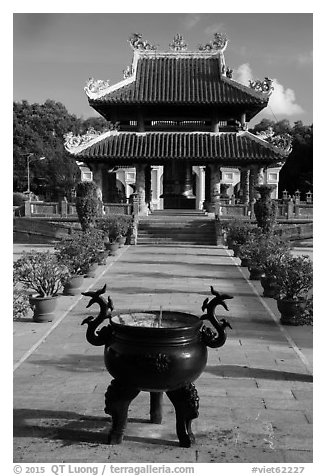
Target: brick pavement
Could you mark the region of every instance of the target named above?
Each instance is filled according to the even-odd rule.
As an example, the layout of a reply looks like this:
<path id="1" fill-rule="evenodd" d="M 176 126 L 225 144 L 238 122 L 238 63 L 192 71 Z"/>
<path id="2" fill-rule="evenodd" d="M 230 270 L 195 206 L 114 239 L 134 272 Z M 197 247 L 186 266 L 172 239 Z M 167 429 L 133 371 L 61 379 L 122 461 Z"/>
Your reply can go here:
<path id="1" fill-rule="evenodd" d="M 102 349 L 88 344 L 85 338 L 85 327 L 80 326 L 81 321 L 92 312 L 86 306 L 88 299 L 84 297 L 60 297 L 58 321 L 53 324 L 16 323 L 14 340 L 16 369 L 14 373 L 14 462 L 74 462 L 173 463 L 177 462 L 300 463 L 312 463 L 312 382 L 310 354 L 304 355 L 292 339 L 288 331 L 278 325 L 278 317 L 273 317 L 275 303 L 273 299 L 259 297 L 259 284 L 247 281 L 247 271 L 240 267 L 227 249 L 212 247 L 159 247 L 135 246 L 124 248 L 120 256 L 99 270 L 96 279 L 85 279 L 85 287 L 99 288 L 106 283 L 116 309 L 168 309 L 181 310 L 200 315 L 203 300 L 210 295 L 209 285 L 233 295 L 234 299 L 229 302 L 229 314 L 221 308 L 220 316 L 228 318 L 232 325 L 225 346 L 219 349 L 210 349 L 207 367 L 196 383 L 200 399 L 200 417 L 192 423 L 197 443 L 190 449 L 179 448 L 175 432 L 174 410 L 168 399 L 164 398 L 164 420 L 161 426 L 148 423 L 149 395 L 143 392 L 131 403 L 128 426 L 124 443 L 118 446 L 106 446 L 106 437 L 111 418 L 103 413 L 104 394 L 111 378 L 104 368 Z M 303 343 L 308 347 L 310 342 L 307 337 Z M 33 353 L 27 350 L 34 344 Z M 312 330 L 306 328 L 307 336 Z"/>

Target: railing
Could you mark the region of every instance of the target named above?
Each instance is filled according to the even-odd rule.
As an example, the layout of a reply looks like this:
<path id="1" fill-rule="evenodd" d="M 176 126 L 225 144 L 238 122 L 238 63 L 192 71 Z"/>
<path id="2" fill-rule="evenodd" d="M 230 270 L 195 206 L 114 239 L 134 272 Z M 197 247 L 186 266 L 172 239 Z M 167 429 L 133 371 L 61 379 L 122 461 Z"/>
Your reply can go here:
<path id="1" fill-rule="evenodd" d="M 104 203 L 103 205 L 105 214 L 118 214 L 131 215 L 133 211 L 133 204 L 129 203 Z"/>
<path id="2" fill-rule="evenodd" d="M 67 218 L 71 217 L 72 218 L 77 217 L 76 205 L 63 200 L 59 202 L 25 201 L 23 207 L 14 207 L 14 216 L 39 217 L 54 217 L 59 218 L 63 217 Z M 104 214 L 117 214 L 132 215 L 133 213 L 137 213 L 137 205 L 133 200 L 133 203 L 104 203 L 103 208 Z"/>
<path id="3" fill-rule="evenodd" d="M 277 219 L 302 219 L 313 220 L 313 203 L 300 202 L 294 203 L 292 201 L 284 202 L 281 200 L 276 200 L 277 204 Z M 254 209 L 253 204 L 243 204 L 225 203 L 221 202 L 216 204 L 216 213 L 220 218 L 227 217 L 245 218 L 248 217 L 254 219 Z"/>

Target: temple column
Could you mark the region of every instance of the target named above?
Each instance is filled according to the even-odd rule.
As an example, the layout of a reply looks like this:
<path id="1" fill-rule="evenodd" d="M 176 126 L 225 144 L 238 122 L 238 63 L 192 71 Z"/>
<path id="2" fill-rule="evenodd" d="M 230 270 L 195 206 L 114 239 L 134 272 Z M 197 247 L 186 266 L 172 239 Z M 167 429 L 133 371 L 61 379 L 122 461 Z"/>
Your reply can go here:
<path id="1" fill-rule="evenodd" d="M 142 215 L 148 215 L 148 207 L 146 203 L 145 196 L 145 173 L 146 165 L 144 164 L 136 164 L 136 193 L 138 194 L 139 204 L 139 214 Z"/>
<path id="2" fill-rule="evenodd" d="M 97 165 L 92 165 L 92 168 L 91 168 L 93 175 L 93 180 L 96 184 L 99 189 L 100 189 L 102 194 L 103 194 L 103 169 L 101 165 L 95 164 Z"/>
<path id="3" fill-rule="evenodd" d="M 200 210 L 203 209 L 203 205 L 205 201 L 205 167 L 203 166 L 198 166 L 198 173 L 199 171 L 198 180 L 198 186 L 196 194 L 196 208 Z"/>
<path id="4" fill-rule="evenodd" d="M 258 183 L 258 168 L 257 166 L 253 166 L 250 168 L 249 185 L 249 198 L 250 204 L 253 204 L 255 202 L 257 194 L 257 192 L 255 189 Z"/>
<path id="5" fill-rule="evenodd" d="M 258 170 L 257 184 L 259 185 L 263 185 L 265 182 L 264 168 L 263 167 L 259 167 Z"/>
<path id="6" fill-rule="evenodd" d="M 242 168 L 240 172 L 240 184 L 241 202 L 245 204 L 249 204 L 249 182 L 250 170 L 247 168 Z"/>
<path id="7" fill-rule="evenodd" d="M 218 212 L 220 211 L 215 209 L 219 206 L 220 192 L 221 173 L 220 166 L 215 164 L 211 164 L 209 165 L 210 169 L 210 194 L 211 198 L 210 207 L 210 212 Z"/>

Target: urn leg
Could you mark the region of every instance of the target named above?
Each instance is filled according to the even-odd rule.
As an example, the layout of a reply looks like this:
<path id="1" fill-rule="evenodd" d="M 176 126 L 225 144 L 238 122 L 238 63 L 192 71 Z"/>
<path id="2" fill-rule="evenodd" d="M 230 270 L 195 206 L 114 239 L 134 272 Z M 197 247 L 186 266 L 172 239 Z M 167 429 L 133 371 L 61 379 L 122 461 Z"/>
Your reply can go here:
<path id="1" fill-rule="evenodd" d="M 192 420 L 198 417 L 199 399 L 197 391 L 194 384 L 189 384 L 177 390 L 167 392 L 167 396 L 171 401 L 175 409 L 176 415 L 176 430 L 179 441 L 181 447 L 189 447 L 196 441 L 191 429 L 191 424 Z"/>
<path id="2" fill-rule="evenodd" d="M 150 392 L 150 422 L 152 423 L 161 424 L 162 422 L 162 408 L 163 396 L 163 392 Z"/>
<path id="3" fill-rule="evenodd" d="M 108 443 L 112 445 L 121 444 L 123 439 L 124 432 L 127 424 L 128 409 L 131 401 L 139 394 L 140 391 L 114 379 L 108 387 L 105 397 L 105 413 L 112 415 L 112 426 L 108 436 Z"/>

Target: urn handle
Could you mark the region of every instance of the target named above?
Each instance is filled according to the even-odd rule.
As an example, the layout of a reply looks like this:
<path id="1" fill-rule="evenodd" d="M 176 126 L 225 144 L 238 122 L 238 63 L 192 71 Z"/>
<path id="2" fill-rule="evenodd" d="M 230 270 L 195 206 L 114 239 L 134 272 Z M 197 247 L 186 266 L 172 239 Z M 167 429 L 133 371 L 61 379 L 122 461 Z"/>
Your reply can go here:
<path id="1" fill-rule="evenodd" d="M 232 299 L 234 297 L 227 294 L 221 294 L 218 292 L 211 286 L 211 293 L 215 296 L 210 301 L 208 297 L 205 299 L 202 306 L 202 310 L 205 311 L 206 309 L 206 314 L 202 315 L 200 319 L 203 320 L 208 320 L 213 325 L 217 332 L 217 333 L 213 331 L 204 325 L 201 331 L 201 338 L 203 343 L 209 347 L 214 348 L 220 347 L 224 345 L 227 337 L 226 330 L 225 332 L 226 327 L 232 328 L 229 322 L 225 318 L 218 320 L 215 313 L 216 307 L 219 305 L 223 306 L 227 312 L 229 309 L 224 301 L 228 299 Z"/>
<path id="2" fill-rule="evenodd" d="M 97 329 L 101 323 L 102 324 L 105 319 L 111 319 L 111 315 L 114 308 L 112 300 L 109 295 L 106 302 L 101 295 L 105 293 L 106 289 L 106 283 L 102 288 L 96 291 L 89 291 L 81 293 L 85 296 L 92 297 L 86 307 L 88 308 L 94 304 L 98 304 L 100 307 L 100 312 L 97 317 L 89 316 L 82 321 L 81 325 L 87 324 L 86 338 L 89 343 L 95 346 L 101 346 L 103 345 L 108 346 L 112 344 L 113 340 L 113 336 L 112 327 L 110 323 L 106 326 L 102 327 L 98 332 Z"/>

